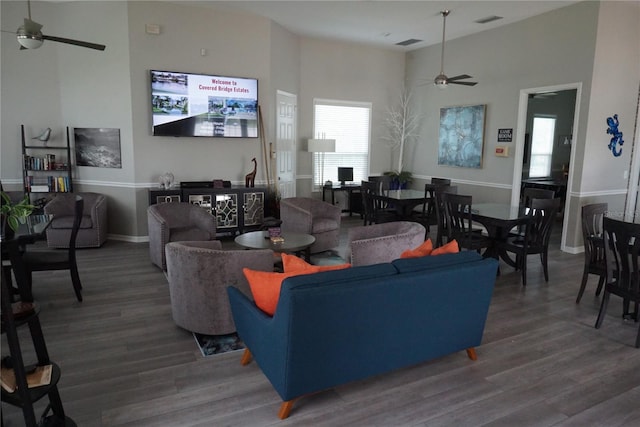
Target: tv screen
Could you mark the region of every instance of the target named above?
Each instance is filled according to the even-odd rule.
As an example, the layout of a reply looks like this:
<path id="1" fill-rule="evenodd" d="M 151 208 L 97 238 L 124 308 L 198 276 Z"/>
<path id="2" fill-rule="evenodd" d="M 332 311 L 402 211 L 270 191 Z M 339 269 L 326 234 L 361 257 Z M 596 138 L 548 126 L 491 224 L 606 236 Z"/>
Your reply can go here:
<path id="1" fill-rule="evenodd" d="M 258 138 L 258 79 L 154 70 L 150 70 L 152 121 L 152 135 L 157 136 L 220 137 L 243 138 Z"/>
<path id="2" fill-rule="evenodd" d="M 338 180 L 342 183 L 353 181 L 353 167 L 338 167 Z"/>

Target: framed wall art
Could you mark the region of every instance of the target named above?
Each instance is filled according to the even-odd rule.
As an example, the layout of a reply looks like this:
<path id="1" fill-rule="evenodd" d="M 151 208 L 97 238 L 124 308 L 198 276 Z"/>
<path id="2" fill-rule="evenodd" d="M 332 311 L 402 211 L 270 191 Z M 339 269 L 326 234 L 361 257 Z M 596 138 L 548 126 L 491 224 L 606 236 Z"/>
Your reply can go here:
<path id="1" fill-rule="evenodd" d="M 74 135 L 76 158 L 76 162 L 77 166 L 85 166 L 107 168 L 122 168 L 120 141 L 120 130 L 111 128 L 74 128 Z"/>
<path id="2" fill-rule="evenodd" d="M 469 106 L 445 107 L 440 109 L 440 120 L 438 154 L 438 165 L 453 166 L 471 168 L 482 168 L 482 162 L 484 139 L 485 116 L 486 104 Z"/>

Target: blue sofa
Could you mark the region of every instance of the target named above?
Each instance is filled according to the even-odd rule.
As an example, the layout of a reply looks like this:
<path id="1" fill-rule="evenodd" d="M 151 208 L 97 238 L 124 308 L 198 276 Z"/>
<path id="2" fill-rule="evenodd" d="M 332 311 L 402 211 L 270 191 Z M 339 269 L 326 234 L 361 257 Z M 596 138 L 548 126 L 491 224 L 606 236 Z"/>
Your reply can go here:
<path id="1" fill-rule="evenodd" d="M 392 262 L 292 277 L 283 280 L 275 315 L 271 317 L 263 312 L 239 290 L 233 287 L 227 288 L 234 320 L 239 335 L 247 347 L 240 363 L 247 364 L 253 357 L 283 400 L 278 416 L 283 419 L 288 416 L 296 398 L 311 393 L 426 361 L 466 349 L 472 361 L 476 358 L 474 347 L 480 345 L 497 272 L 497 260 L 490 258 L 484 259 L 473 250 L 460 253 L 409 259 L 399 259 Z"/>

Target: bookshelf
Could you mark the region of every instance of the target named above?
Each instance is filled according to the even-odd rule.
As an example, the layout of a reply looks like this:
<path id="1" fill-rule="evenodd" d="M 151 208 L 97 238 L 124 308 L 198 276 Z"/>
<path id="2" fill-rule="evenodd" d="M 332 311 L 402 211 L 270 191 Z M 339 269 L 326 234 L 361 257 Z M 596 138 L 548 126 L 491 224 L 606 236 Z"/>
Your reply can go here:
<path id="1" fill-rule="evenodd" d="M 30 200 L 45 198 L 51 193 L 66 192 L 72 192 L 73 189 L 69 128 L 66 129 L 66 145 L 49 145 L 49 141 L 41 141 L 36 138 L 27 137 L 25 125 L 21 125 L 22 152 L 23 160 L 23 185 L 25 194 L 29 195 Z"/>

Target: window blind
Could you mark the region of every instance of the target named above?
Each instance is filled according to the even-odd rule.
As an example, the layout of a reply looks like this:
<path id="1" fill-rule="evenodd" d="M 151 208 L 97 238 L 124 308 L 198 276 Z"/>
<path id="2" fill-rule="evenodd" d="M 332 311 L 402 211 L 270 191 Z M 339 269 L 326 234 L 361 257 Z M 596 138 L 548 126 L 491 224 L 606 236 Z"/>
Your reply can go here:
<path id="1" fill-rule="evenodd" d="M 371 103 L 364 103 L 323 100 L 314 100 L 314 138 L 336 139 L 336 151 L 332 153 L 313 153 L 313 179 L 314 189 L 319 189 L 323 182 L 329 180 L 337 183 L 337 173 L 338 167 L 353 167 L 353 181 L 358 184 L 362 180 L 366 180 L 369 174 L 368 160 L 369 156 L 370 139 Z"/>

